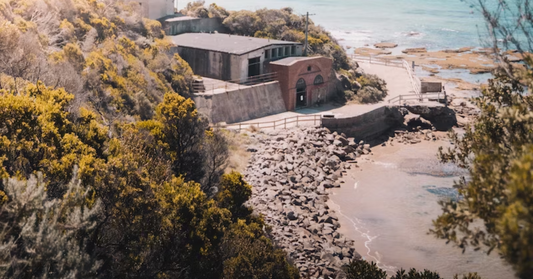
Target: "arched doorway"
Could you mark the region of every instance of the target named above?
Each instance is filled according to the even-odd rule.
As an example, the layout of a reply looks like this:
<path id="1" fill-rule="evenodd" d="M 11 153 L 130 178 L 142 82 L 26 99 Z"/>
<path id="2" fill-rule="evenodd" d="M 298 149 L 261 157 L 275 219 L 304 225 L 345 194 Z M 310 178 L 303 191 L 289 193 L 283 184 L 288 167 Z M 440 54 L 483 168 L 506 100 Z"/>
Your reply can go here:
<path id="1" fill-rule="evenodd" d="M 306 107 L 307 105 L 307 88 L 306 83 L 304 79 L 300 78 L 297 82 L 296 87 L 296 108 L 302 107 Z"/>

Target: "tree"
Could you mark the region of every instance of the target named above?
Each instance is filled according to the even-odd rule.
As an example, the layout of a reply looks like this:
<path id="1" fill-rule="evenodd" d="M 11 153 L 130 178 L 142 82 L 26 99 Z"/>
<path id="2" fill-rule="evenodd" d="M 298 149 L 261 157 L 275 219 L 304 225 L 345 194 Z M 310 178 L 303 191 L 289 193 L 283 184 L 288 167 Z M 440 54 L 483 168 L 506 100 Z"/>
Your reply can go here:
<path id="1" fill-rule="evenodd" d="M 251 209 L 244 205 L 245 202 L 248 201 L 252 193 L 252 188 L 249 184 L 245 182 L 243 176 L 236 172 L 232 172 L 229 174 L 223 175 L 221 181 L 220 186 L 220 190 L 217 195 L 217 199 L 219 206 L 223 208 L 227 208 L 232 214 L 234 220 L 247 218 L 251 213 Z"/>
<path id="2" fill-rule="evenodd" d="M 0 152 L 0 177 L 5 178 L 10 176 L 21 177 L 28 177 L 38 171 L 42 172 L 49 183 L 48 188 L 48 195 L 55 198 L 61 197 L 65 191 L 64 186 L 70 179 L 72 170 L 75 165 L 79 166 L 80 179 L 84 179 L 88 173 L 99 161 L 95 156 L 103 153 L 103 141 L 107 130 L 98 125 L 94 118 L 80 121 L 82 127 L 75 125 L 71 120 L 67 109 L 74 96 L 61 89 L 55 90 L 40 83 L 30 84 L 18 94 L 0 89 Z M 76 130 L 84 132 L 83 140 L 76 134 Z"/>
<path id="3" fill-rule="evenodd" d="M 481 112 L 473 123 L 467 127 L 464 135 L 460 136 L 456 133 L 451 134 L 453 147 L 446 151 L 440 150 L 440 156 L 443 162 L 452 162 L 468 171 L 468 178 L 462 178 L 455 184 L 461 199 L 441 202 L 443 213 L 434 222 L 433 234 L 454 243 L 464 250 L 469 246 L 477 250 L 486 247 L 488 254 L 495 249 L 513 266 L 519 278 L 530 278 L 533 273 L 533 194 L 531 190 L 531 161 L 533 141 L 533 98 L 530 86 L 527 92 L 524 87 L 533 83 L 533 59 L 525 51 L 527 47 L 531 48 L 532 37 L 530 32 L 533 21 L 529 0 L 519 0 L 513 6 L 502 0 L 496 7 L 488 5 L 486 1 L 480 0 L 477 5 L 487 21 L 488 30 L 493 40 L 493 52 L 501 61 L 501 67 L 495 71 L 494 77 L 483 91 L 482 96 L 474 100 Z M 515 54 L 524 58 L 524 63 L 519 65 L 509 62 L 505 48 L 512 47 L 518 49 Z"/>
<path id="4" fill-rule="evenodd" d="M 280 249 L 274 248 L 269 238 L 264 235 L 262 228 L 264 224 L 261 219 L 257 219 L 248 224 L 246 221 L 241 219 L 236 222 L 229 228 L 224 237 L 221 244 L 221 254 L 223 261 L 223 271 L 222 278 L 233 279 L 257 278 L 288 279 L 299 278 L 298 270 L 287 261 L 285 252 Z"/>
<path id="5" fill-rule="evenodd" d="M 230 15 L 224 20 L 223 24 L 230 29 L 231 32 L 238 35 L 254 35 L 257 31 L 261 30 L 262 24 L 261 19 L 256 13 L 251 11 L 244 10 L 242 11 L 230 13 Z"/>
<path id="6" fill-rule="evenodd" d="M 207 120 L 199 116 L 194 103 L 191 99 L 187 99 L 175 93 L 165 94 L 164 100 L 156 109 L 156 114 L 153 120 L 142 122 L 138 124 L 140 128 L 146 129 L 150 131 L 160 145 L 164 147 L 171 163 L 174 173 L 183 175 L 188 180 L 200 181 L 204 175 L 203 159 L 201 148 L 208 125 Z"/>
<path id="7" fill-rule="evenodd" d="M 229 145 L 228 141 L 222 131 L 218 130 L 209 130 L 204 133 L 206 133 L 203 145 L 205 175 L 202 181 L 202 190 L 209 195 L 214 191 L 220 180 L 220 178 L 223 174 L 228 162 L 229 152 L 228 145 Z"/>
<path id="8" fill-rule="evenodd" d="M 86 252 L 87 239 L 80 240 L 79 236 L 94 230 L 100 216 L 102 208 L 100 201 L 92 198 L 90 189 L 82 186 L 75 169 L 71 182 L 66 186 L 67 190 L 65 197 L 61 199 L 49 199 L 45 190 L 46 186 L 42 174 L 32 177 L 27 181 L 22 181 L 12 178 L 4 180 L 6 196 L 10 199 L 1 206 L 0 213 L 1 218 L 0 245 L 0 277 L 5 278 L 87 278 L 97 276 L 101 262 Z"/>
<path id="9" fill-rule="evenodd" d="M 372 262 L 370 263 L 366 261 L 362 260 L 352 260 L 349 264 L 344 266 L 343 270 L 346 274 L 346 279 L 385 279 L 387 276 L 386 272 L 382 270 L 378 267 L 376 263 Z"/>

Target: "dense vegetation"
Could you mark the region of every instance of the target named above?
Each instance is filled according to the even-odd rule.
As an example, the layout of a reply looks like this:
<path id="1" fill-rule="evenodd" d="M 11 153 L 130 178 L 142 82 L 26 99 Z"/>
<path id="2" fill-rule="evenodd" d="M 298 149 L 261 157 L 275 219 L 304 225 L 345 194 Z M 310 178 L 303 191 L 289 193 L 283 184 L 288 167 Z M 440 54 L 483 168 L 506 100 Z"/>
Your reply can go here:
<path id="1" fill-rule="evenodd" d="M 75 97 L 61 89 L 54 89 L 39 83 L 17 91 L 0 90 L 0 137 L 1 163 L 0 174 L 4 179 L 0 185 L 1 203 L 0 263 L 0 276 L 9 278 L 46 277 L 60 278 L 66 277 L 215 278 L 249 278 L 253 276 L 273 278 L 298 278 L 298 272 L 289 265 L 282 251 L 275 249 L 263 230 L 262 218 L 251 216 L 251 210 L 243 205 L 251 195 L 251 188 L 237 172 L 224 175 L 218 185 L 219 193 L 208 195 L 211 189 L 188 178 L 195 177 L 200 181 L 209 175 L 196 172 L 204 168 L 205 156 L 199 152 L 211 144 L 210 139 L 218 134 L 203 126 L 192 102 L 175 93 L 167 93 L 152 120 L 119 125 L 116 137 L 108 138 L 108 128 L 98 123 L 96 114 L 82 107 L 78 118 L 66 111 Z"/>
<path id="2" fill-rule="evenodd" d="M 119 1 L 69 0 L 33 1 L 2 1 L 0 8 L 0 278 L 299 278 L 297 270 L 289 264 L 283 251 L 276 249 L 269 238 L 263 221 L 244 205 L 251 195 L 251 188 L 238 173 L 222 174 L 229 154 L 224 135 L 209 128 L 207 122 L 198 113 L 193 102 L 185 97 L 188 93 L 187 82 L 193 72 L 179 56 L 168 57 L 165 51 L 170 46 L 163 37 L 160 24 L 140 17 L 132 7 Z"/>
<path id="3" fill-rule="evenodd" d="M 413 268 L 408 271 L 403 269 L 397 270 L 395 274 L 391 277 L 388 277 L 386 272 L 380 268 L 373 262 L 368 262 L 361 260 L 357 260 L 355 261 L 351 261 L 348 265 L 344 266 L 343 270 L 347 279 L 388 279 L 386 278 L 395 279 L 442 279 L 438 273 L 427 270 L 422 271 L 418 271 Z M 455 274 L 454 279 L 482 279 L 475 273 L 471 273 L 461 276 Z"/>
<path id="4" fill-rule="evenodd" d="M 340 100 L 346 102 L 353 101 L 364 104 L 377 103 L 384 100 L 388 93 L 385 81 L 376 75 L 360 73 L 360 71 L 348 70 L 350 71 L 341 70 L 342 75 L 340 77 L 341 82 L 344 94 L 339 94 Z"/>
<path id="5" fill-rule="evenodd" d="M 161 102 L 166 92 L 175 92 L 185 96 L 188 94 L 188 85 L 192 75 L 190 68 L 179 56 L 170 57 L 164 52 L 170 48 L 170 43 L 165 39 L 159 22 L 143 18 L 134 10 L 138 5 L 129 5 L 116 1 L 76 0 L 56 0 L 44 1 L 34 0 L 16 1 L 0 0 L 0 88 L 17 91 L 29 82 L 36 84 L 39 80 L 55 88 L 63 88 L 76 96 L 72 106 L 78 107 L 82 104 L 86 105 L 103 116 L 107 124 L 111 126 L 114 121 L 148 119 L 152 117 L 155 106 Z"/>
<path id="6" fill-rule="evenodd" d="M 526 0 L 518 0 L 511 4 L 501 0 L 497 5 L 480 0 L 475 5 L 486 18 L 489 33 L 492 37 L 494 50 L 502 62 L 502 66 L 494 73 L 495 77 L 483 91 L 481 97 L 473 99 L 480 109 L 480 114 L 471 125 L 467 127 L 464 135 L 452 134 L 453 148 L 446 151 L 442 150 L 440 156 L 444 162 L 453 162 L 469 171 L 469 176 L 456 182 L 456 186 L 462 199 L 442 202 L 443 213 L 434 223 L 434 234 L 455 244 L 464 250 L 469 246 L 477 250 L 485 248 L 487 253 L 497 251 L 511 264 L 520 278 L 532 278 L 533 272 L 533 100 L 532 92 L 533 78 L 533 57 L 531 56 L 533 39 L 531 35 L 533 20 L 530 2 Z M 516 54 L 524 59 L 524 64 L 514 64 L 506 60 L 505 50 L 509 48 L 518 50 Z"/>

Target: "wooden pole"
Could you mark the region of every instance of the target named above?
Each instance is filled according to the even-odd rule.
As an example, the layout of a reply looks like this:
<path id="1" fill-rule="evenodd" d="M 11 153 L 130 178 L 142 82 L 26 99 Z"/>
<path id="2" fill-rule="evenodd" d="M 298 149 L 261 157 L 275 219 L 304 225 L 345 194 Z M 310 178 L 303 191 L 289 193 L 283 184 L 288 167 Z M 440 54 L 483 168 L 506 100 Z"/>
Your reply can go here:
<path id="1" fill-rule="evenodd" d="M 303 56 L 307 56 L 308 40 L 308 28 L 309 16 L 309 12 L 307 12 L 306 16 L 305 39 L 304 51 Z"/>

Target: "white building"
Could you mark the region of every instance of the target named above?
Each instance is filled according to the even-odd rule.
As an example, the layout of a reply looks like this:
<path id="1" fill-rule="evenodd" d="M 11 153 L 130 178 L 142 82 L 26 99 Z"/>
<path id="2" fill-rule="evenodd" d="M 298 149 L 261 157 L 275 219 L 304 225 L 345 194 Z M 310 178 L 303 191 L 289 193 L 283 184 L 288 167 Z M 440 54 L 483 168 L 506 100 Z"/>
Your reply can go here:
<path id="1" fill-rule="evenodd" d="M 129 2 L 138 2 L 141 7 L 142 12 L 143 16 L 152 19 L 159 19 L 166 16 L 174 14 L 175 4 L 175 0 L 129 0 Z"/>

